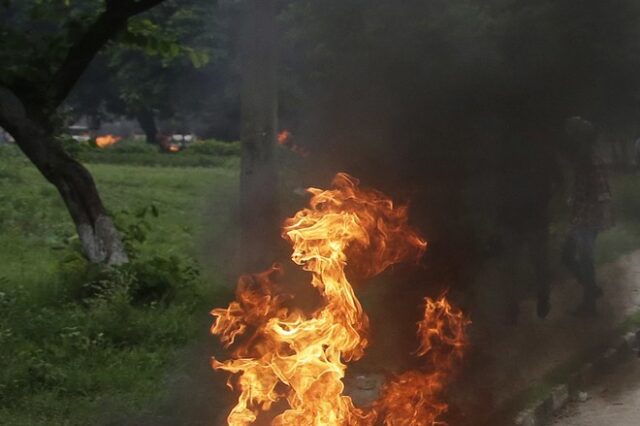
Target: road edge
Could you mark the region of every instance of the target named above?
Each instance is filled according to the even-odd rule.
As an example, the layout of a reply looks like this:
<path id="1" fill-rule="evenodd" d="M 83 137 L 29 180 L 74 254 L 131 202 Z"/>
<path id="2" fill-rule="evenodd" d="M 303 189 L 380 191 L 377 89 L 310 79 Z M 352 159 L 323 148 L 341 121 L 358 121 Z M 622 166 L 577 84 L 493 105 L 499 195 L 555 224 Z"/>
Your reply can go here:
<path id="1" fill-rule="evenodd" d="M 578 400 L 581 392 L 586 388 L 594 383 L 597 377 L 609 371 L 629 358 L 640 345 L 640 327 L 633 331 L 629 331 L 618 337 L 610 347 L 595 357 L 593 361 L 584 363 L 568 377 L 565 383 L 558 384 L 535 401 L 517 413 L 511 424 L 515 426 L 543 426 L 548 424 L 554 415 L 558 414 L 571 400 Z"/>

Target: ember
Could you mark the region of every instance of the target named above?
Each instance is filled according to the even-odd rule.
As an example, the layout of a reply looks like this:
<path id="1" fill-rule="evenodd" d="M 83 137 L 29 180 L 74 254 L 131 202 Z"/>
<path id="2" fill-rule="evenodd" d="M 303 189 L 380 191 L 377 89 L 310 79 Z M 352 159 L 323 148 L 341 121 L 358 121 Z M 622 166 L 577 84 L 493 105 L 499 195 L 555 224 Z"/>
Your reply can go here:
<path id="1" fill-rule="evenodd" d="M 277 134 L 277 143 L 281 145 L 285 145 L 291 141 L 292 137 L 292 135 L 290 131 L 285 129 Z"/>
<path id="2" fill-rule="evenodd" d="M 285 221 L 283 235 L 293 246 L 292 260 L 311 274 L 311 284 L 323 299 L 322 307 L 311 314 L 291 305 L 292 297 L 278 288 L 277 281 L 282 269 L 277 265 L 262 274 L 242 277 L 237 284 L 236 300 L 225 309 L 213 309 L 215 320 L 210 332 L 219 336 L 225 347 L 231 350 L 232 359 L 222 362 L 213 358 L 213 369 L 231 372 L 229 386 L 240 392 L 238 402 L 228 417 L 228 424 L 233 426 L 250 425 L 256 421 L 261 412 L 269 411 L 275 402 L 285 399 L 289 407 L 272 421 L 272 425 L 372 425 L 379 421 L 387 425 L 424 425 L 443 424 L 438 417 L 448 409 L 442 399 L 442 393 L 456 360 L 462 355 L 467 321 L 461 312 L 452 308 L 444 297 L 435 302 L 427 299 L 424 318 L 419 324 L 420 347 L 418 353 L 425 361 L 425 371 L 405 373 L 384 386 L 382 399 L 370 407 L 356 407 L 350 397 L 343 395 L 346 363 L 361 359 L 368 344 L 367 336 L 369 321 L 345 274 L 345 268 L 349 263 L 365 276 L 376 276 L 394 263 L 419 259 L 428 244 L 408 225 L 407 207 L 397 206 L 379 191 L 360 188 L 358 180 L 342 172 L 334 177 L 333 188 L 326 190 L 311 188 L 307 191 L 312 195 L 309 206 Z"/>
<path id="3" fill-rule="evenodd" d="M 302 157 L 308 156 L 308 151 L 295 143 L 293 135 L 289 130 L 285 129 L 278 133 L 276 138 L 279 145 L 287 148 L 296 154 Z"/>

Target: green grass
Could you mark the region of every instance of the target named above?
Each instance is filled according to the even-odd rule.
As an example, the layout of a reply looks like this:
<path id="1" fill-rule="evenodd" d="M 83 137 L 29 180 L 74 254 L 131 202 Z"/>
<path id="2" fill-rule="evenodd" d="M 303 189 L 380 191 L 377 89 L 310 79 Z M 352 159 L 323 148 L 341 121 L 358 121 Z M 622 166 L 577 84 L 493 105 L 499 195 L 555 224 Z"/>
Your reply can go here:
<path id="1" fill-rule="evenodd" d="M 632 175 L 622 175 L 612 178 L 612 183 L 613 205 L 616 224 L 613 228 L 601 234 L 598 239 L 597 250 L 597 259 L 599 263 L 604 263 L 612 261 L 624 254 L 640 248 L 640 176 Z"/>
<path id="2" fill-rule="evenodd" d="M 138 263 L 132 267 L 137 275 L 175 287 L 171 297 L 142 303 L 132 298 L 131 287 L 139 284 L 127 270 L 111 273 L 94 287 L 86 287 L 92 276 L 84 270 L 85 265 L 73 258 L 69 243 L 74 241 L 74 229 L 57 192 L 14 147 L 0 147 L 0 425 L 80 425 L 95 424 L 110 414 L 104 409 L 137 411 L 161 396 L 163 379 L 177 349 L 194 339 L 202 328 L 201 320 L 222 292 L 221 277 L 213 271 L 201 276 L 190 273 L 198 254 L 201 235 L 230 227 L 229 210 L 234 202 L 238 171 L 231 161 L 223 167 L 193 168 L 146 167 L 127 165 L 93 164 L 89 166 L 106 205 L 122 223 L 136 222 L 134 213 L 149 205 L 157 206 L 160 215 L 144 219 L 150 226 L 144 242 L 138 244 Z M 213 197 L 224 199 L 227 204 L 212 210 L 208 204 Z"/>

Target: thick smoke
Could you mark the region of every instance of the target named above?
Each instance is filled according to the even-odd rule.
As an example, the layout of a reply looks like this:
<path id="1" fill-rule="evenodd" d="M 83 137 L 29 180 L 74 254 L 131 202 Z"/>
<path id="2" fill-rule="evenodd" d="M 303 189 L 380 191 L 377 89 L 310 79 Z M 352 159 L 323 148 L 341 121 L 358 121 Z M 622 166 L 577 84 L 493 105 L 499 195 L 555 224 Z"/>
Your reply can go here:
<path id="1" fill-rule="evenodd" d="M 560 1 L 526 2 L 506 0 L 480 1 L 418 1 L 398 2 L 387 0 L 332 0 L 323 2 L 303 1 L 290 3 L 282 14 L 281 79 L 281 119 L 310 154 L 305 163 L 301 186 L 325 184 L 336 171 L 348 171 L 368 184 L 411 203 L 411 218 L 430 243 L 422 268 L 394 272 L 394 290 L 371 298 L 382 329 L 390 317 L 402 324 L 387 327 L 380 337 L 386 358 L 397 340 L 407 340 L 398 352 L 406 354 L 417 314 L 401 301 L 448 289 L 471 313 L 477 328 L 491 324 L 504 313 L 503 289 L 509 279 L 503 272 L 503 264 L 511 261 L 508 248 L 513 229 L 532 227 L 551 219 L 556 223 L 566 223 L 564 207 L 572 149 L 564 133 L 564 121 L 575 114 L 593 121 L 608 151 L 611 135 L 631 141 L 637 136 L 640 50 L 640 6 L 634 2 Z M 529 270 L 518 290 L 523 298 L 539 278 Z M 549 271 L 555 277 L 559 271 L 559 254 L 551 252 Z M 562 239 L 562 227 L 549 238 Z M 391 337 L 390 330 L 407 330 Z"/>

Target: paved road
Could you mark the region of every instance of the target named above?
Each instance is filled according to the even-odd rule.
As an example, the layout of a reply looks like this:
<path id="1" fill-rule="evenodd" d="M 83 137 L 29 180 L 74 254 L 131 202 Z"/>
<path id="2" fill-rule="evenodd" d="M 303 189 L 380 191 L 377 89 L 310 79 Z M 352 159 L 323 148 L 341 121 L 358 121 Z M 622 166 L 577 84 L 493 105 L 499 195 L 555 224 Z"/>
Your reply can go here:
<path id="1" fill-rule="evenodd" d="M 551 424 L 556 426 L 640 426 L 640 358 L 635 358 L 617 367 L 616 371 L 602 379 L 601 384 L 588 391 L 589 398 L 584 402 L 574 402 Z"/>

